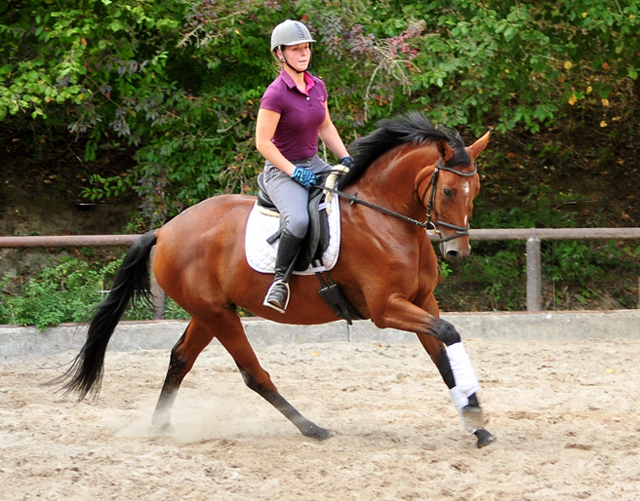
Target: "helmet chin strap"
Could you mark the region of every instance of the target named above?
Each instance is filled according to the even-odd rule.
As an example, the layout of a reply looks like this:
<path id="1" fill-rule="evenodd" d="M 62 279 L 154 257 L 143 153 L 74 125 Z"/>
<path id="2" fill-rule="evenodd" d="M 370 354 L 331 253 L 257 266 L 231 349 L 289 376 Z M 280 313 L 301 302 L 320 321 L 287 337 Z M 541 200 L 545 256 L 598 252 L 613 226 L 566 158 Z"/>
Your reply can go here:
<path id="1" fill-rule="evenodd" d="M 285 63 L 287 66 L 298 74 L 304 73 L 305 72 L 309 70 L 311 66 L 311 49 L 310 52 L 310 57 L 309 62 L 305 70 L 300 71 L 290 65 L 286 59 L 285 55 L 284 54 L 284 45 L 279 48 L 281 54 L 280 61 Z"/>

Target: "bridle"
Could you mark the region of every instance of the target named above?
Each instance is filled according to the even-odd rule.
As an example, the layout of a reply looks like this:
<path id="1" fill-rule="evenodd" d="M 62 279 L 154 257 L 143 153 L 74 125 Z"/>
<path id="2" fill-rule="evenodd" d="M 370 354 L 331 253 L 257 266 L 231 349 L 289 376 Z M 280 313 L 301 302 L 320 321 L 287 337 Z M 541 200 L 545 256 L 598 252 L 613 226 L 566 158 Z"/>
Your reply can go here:
<path id="1" fill-rule="evenodd" d="M 357 192 L 352 195 L 327 186 L 317 185 L 312 185 L 313 187 L 327 191 L 350 201 L 350 205 L 357 203 L 384 213 L 423 228 L 428 232 L 432 232 L 438 235 L 441 243 L 447 242 L 463 236 L 468 235 L 470 226 L 460 226 L 437 219 L 432 220 L 432 210 L 435 215 L 435 197 L 439 170 L 447 171 L 463 177 L 471 177 L 477 173 L 477 164 L 474 160 L 474 169 L 470 172 L 466 172 L 448 167 L 442 165 L 442 159 L 439 159 L 431 178 L 421 197 L 421 202 L 424 206 L 424 199 L 429 188 L 432 187 L 427 206 L 427 221 L 423 222 L 419 221 L 386 208 L 379 206 L 358 198 Z M 442 233 L 438 230 L 437 226 L 442 226 L 456 231 L 455 235 L 446 238 L 442 237 Z"/>
<path id="2" fill-rule="evenodd" d="M 438 219 L 435 207 L 436 190 L 440 171 L 447 171 L 463 177 L 473 177 L 477 172 L 477 164 L 474 160 L 474 166 L 473 170 L 468 172 L 459 170 L 451 167 L 447 167 L 442 164 L 442 159 L 440 158 L 437 163 L 431 178 L 424 190 L 421 196 L 420 200 L 423 206 L 426 194 L 430 187 L 432 188 L 426 207 L 427 211 L 427 225 L 429 225 L 429 229 L 438 235 L 441 243 L 445 242 L 467 235 L 471 226 L 460 226 Z M 438 226 L 448 228 L 456 231 L 455 235 L 449 237 L 443 238 Z"/>

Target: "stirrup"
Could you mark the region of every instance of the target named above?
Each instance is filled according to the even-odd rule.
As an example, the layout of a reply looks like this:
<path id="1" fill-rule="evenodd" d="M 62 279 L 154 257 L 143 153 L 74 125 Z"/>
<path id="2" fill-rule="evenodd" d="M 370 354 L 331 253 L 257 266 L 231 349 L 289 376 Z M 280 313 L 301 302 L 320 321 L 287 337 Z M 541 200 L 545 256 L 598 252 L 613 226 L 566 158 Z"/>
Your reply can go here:
<path id="1" fill-rule="evenodd" d="M 279 279 L 278 281 L 273 282 L 268 291 L 263 302 L 263 305 L 273 309 L 283 314 L 288 306 L 290 298 L 290 288 L 288 283 Z M 278 305 L 269 301 L 269 296 L 274 292 L 274 288 L 280 285 L 284 285 L 286 289 L 286 300 L 284 306 Z"/>

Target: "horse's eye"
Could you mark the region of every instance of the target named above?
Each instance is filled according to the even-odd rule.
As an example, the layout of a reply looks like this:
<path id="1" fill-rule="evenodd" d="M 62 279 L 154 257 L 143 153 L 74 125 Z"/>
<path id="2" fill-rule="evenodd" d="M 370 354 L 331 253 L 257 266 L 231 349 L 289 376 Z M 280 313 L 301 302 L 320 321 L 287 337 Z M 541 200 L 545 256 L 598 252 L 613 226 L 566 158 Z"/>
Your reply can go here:
<path id="1" fill-rule="evenodd" d="M 443 192 L 445 196 L 449 198 L 453 198 L 453 194 L 451 190 L 447 189 L 443 189 Z"/>

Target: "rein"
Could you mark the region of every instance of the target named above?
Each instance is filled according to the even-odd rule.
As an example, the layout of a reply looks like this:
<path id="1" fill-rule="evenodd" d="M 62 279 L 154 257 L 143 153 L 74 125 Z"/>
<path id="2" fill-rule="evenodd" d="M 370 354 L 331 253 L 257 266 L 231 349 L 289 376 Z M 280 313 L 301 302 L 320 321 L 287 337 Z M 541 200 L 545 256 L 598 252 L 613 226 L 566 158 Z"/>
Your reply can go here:
<path id="1" fill-rule="evenodd" d="M 441 166 L 441 159 L 439 159 L 431 179 L 424 191 L 421 197 L 421 202 L 424 206 L 424 198 L 429 187 L 433 187 L 428 203 L 427 210 L 427 222 L 422 222 L 391 210 L 360 199 L 357 192 L 352 195 L 327 186 L 314 185 L 314 187 L 322 189 L 346 199 L 350 201 L 350 205 L 357 203 L 404 221 L 420 227 L 427 231 L 431 230 L 439 236 L 441 243 L 446 242 L 467 235 L 470 228 L 469 226 L 463 227 L 437 219 L 433 222 L 431 216 L 432 210 L 435 204 L 435 196 L 439 170 L 451 172 L 464 177 L 470 177 L 476 174 L 477 170 L 477 165 L 474 161 L 474 168 L 472 172 L 465 172 L 447 167 Z M 447 238 L 443 238 L 441 233 L 436 227 L 441 226 L 451 229 L 456 230 L 456 234 Z"/>
<path id="2" fill-rule="evenodd" d="M 430 228 L 430 223 L 422 222 L 383 207 L 379 206 L 358 198 L 358 194 L 357 192 L 353 195 L 348 194 L 339 190 L 325 186 L 314 185 L 314 187 L 322 189 L 349 200 L 351 205 L 357 203 L 384 213 L 423 228 L 426 230 Z"/>

